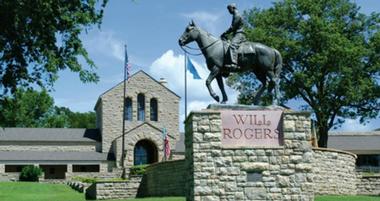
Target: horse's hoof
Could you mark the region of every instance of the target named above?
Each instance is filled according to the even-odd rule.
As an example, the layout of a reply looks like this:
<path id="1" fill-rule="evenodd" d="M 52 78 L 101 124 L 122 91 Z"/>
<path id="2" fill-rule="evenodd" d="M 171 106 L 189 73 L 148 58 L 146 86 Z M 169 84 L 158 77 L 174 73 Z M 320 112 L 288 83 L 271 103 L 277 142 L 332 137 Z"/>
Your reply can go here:
<path id="1" fill-rule="evenodd" d="M 222 101 L 222 102 L 219 103 L 221 104 L 226 104 L 226 101 Z"/>
<path id="2" fill-rule="evenodd" d="M 215 96 L 214 98 L 218 103 L 220 99 L 219 100 L 219 96 Z"/>

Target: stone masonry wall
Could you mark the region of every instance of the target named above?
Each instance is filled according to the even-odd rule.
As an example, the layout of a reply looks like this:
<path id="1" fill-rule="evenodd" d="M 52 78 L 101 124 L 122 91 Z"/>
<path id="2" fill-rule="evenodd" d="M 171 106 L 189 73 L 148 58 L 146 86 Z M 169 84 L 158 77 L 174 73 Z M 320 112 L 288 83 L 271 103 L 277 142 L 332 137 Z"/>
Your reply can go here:
<path id="1" fill-rule="evenodd" d="M 89 187 L 87 188 L 86 193 L 86 198 L 99 200 L 112 199 L 129 199 L 134 198 L 136 197 L 138 188 L 141 181 L 141 177 L 130 177 L 128 181 L 126 182 L 98 182 L 93 184 Z"/>
<path id="2" fill-rule="evenodd" d="M 19 177 L 20 173 L 8 173 L 0 172 L 0 181 L 18 181 L 19 179 Z"/>
<path id="3" fill-rule="evenodd" d="M 0 181 L 17 181 L 19 177 L 19 173 L 5 173 L 5 164 L 0 164 Z"/>
<path id="4" fill-rule="evenodd" d="M 138 141 L 143 140 L 148 140 L 155 145 L 155 146 L 157 150 L 157 156 L 159 162 L 163 158 L 164 154 L 162 149 L 163 145 L 162 132 L 152 127 L 147 124 L 145 124 L 135 129 L 131 132 L 128 133 L 125 137 L 125 150 L 127 154 L 125 159 L 125 163 L 126 167 L 128 167 L 133 166 L 134 162 L 134 154 L 133 156 L 135 146 Z M 115 145 L 117 150 L 116 158 L 119 159 L 121 158 L 121 152 L 122 142 L 122 138 L 117 138 L 114 147 Z"/>
<path id="5" fill-rule="evenodd" d="M 360 175 L 358 180 L 357 189 L 357 194 L 364 195 L 380 195 L 380 175 L 366 176 L 362 176 Z"/>
<path id="6" fill-rule="evenodd" d="M 139 190 L 138 197 L 147 197 L 152 196 L 150 197 L 171 196 L 185 196 L 185 187 L 184 189 L 186 178 L 185 180 L 186 173 L 185 164 L 185 160 L 178 160 L 174 161 L 169 161 L 158 163 L 151 165 L 147 168 L 142 180 Z"/>
<path id="7" fill-rule="evenodd" d="M 94 143 L 86 143 L 88 144 L 78 142 L 74 144 L 67 144 L 59 143 L 61 144 L 47 143 L 40 142 L 36 143 L 30 142 L 28 144 L 14 143 L 11 144 L 7 143 L 0 143 L 0 151 L 50 151 L 63 152 L 61 151 L 68 152 L 95 152 L 96 150 L 96 144 Z"/>
<path id="8" fill-rule="evenodd" d="M 322 148 L 313 148 L 314 154 L 313 166 L 314 182 L 314 191 L 316 195 L 356 195 L 357 174 L 355 168 L 356 155 L 351 153 L 337 150 Z"/>
<path id="9" fill-rule="evenodd" d="M 65 173 L 65 178 L 64 180 L 60 179 L 56 180 L 52 179 L 48 179 L 44 181 L 47 182 L 51 182 L 60 181 L 61 183 L 67 181 L 65 180 L 70 180 L 76 177 L 84 177 L 103 178 L 107 179 L 116 178 L 120 178 L 121 176 L 121 172 L 117 170 L 119 169 L 114 169 L 114 171 L 110 172 L 109 170 L 110 166 L 112 169 L 112 162 L 103 162 L 99 164 L 99 172 L 73 172 L 72 170 L 72 166 L 73 164 L 66 164 L 67 170 Z M 8 164 L 0 164 L 0 181 L 15 181 L 19 180 L 19 178 L 20 172 L 5 172 L 5 166 Z M 39 163 L 35 163 L 34 165 L 39 167 Z M 40 177 L 40 182 L 44 177 L 44 175 Z M 75 163 L 74 163 L 75 166 L 77 164 Z"/>
<path id="10" fill-rule="evenodd" d="M 192 112 L 186 122 L 186 137 L 185 141 L 186 151 L 186 165 L 189 169 L 186 185 L 187 190 L 186 194 L 187 200 L 210 200 L 214 201 L 223 200 L 276 200 L 280 201 L 291 200 L 297 201 L 314 199 L 312 179 L 313 180 L 312 168 L 313 152 L 308 142 L 311 138 L 309 113 L 305 113 L 289 111 L 284 111 L 283 116 L 283 120 L 284 142 L 283 146 L 275 148 L 245 148 L 227 149 L 221 148 L 221 121 L 220 112 L 213 110 L 204 110 L 199 112 Z M 247 174 L 254 174 L 258 177 L 255 183 L 247 180 Z"/>
<path id="11" fill-rule="evenodd" d="M 126 121 L 126 132 L 143 123 L 143 121 L 137 121 L 137 95 L 140 93 L 144 94 L 145 98 L 145 121 L 160 129 L 165 127 L 168 133 L 176 139 L 171 139 L 171 147 L 175 147 L 175 143 L 179 138 L 179 102 L 180 98 L 167 89 L 166 87 L 154 80 L 143 71 L 139 71 L 131 77 L 126 85 L 126 97 L 130 97 L 132 100 L 133 116 L 133 121 Z M 123 100 L 123 84 L 121 83 L 100 96 L 100 103 L 97 104 L 97 107 L 101 107 L 101 119 L 97 121 L 103 125 L 100 126 L 102 135 L 102 153 L 114 152 L 111 147 L 114 140 L 122 135 L 122 122 Z M 152 98 L 156 98 L 158 103 L 158 121 L 150 121 L 150 101 Z M 121 150 L 121 146 L 117 146 L 116 151 L 117 157 L 120 157 Z M 154 135 L 157 135 L 162 138 L 161 132 L 155 132 Z M 133 152 L 127 152 L 127 154 L 133 154 Z M 156 148 L 161 149 L 161 146 Z M 95 110 L 99 113 L 98 109 Z M 132 157 L 134 155 L 128 155 Z"/>

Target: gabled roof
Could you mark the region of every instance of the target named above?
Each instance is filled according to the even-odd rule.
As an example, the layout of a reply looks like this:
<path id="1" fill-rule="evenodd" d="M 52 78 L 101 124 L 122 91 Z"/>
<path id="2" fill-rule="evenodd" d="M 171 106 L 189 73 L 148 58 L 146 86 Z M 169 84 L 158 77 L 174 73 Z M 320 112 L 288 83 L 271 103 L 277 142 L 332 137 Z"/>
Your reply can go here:
<path id="1" fill-rule="evenodd" d="M 41 142 L 93 142 L 100 141 L 100 134 L 98 129 L 87 129 L 57 128 L 0 128 L 0 137 L 0 141 L 18 141 Z"/>
<path id="2" fill-rule="evenodd" d="M 165 88 L 171 93 L 179 98 L 180 98 L 180 96 L 166 86 L 161 83 L 155 79 L 147 73 L 145 71 L 141 70 L 140 70 L 135 73 L 131 75 L 129 79 L 132 79 L 137 75 L 141 73 L 142 73 L 158 84 L 164 87 Z M 102 96 L 104 95 L 118 86 L 124 83 L 122 82 L 124 81 L 120 81 L 120 82 L 111 88 L 101 94 L 98 99 L 94 107 L 94 109 L 96 109 L 99 102 Z"/>
<path id="3" fill-rule="evenodd" d="M 20 161 L 24 162 L 31 161 L 76 161 L 80 162 L 93 161 L 107 161 L 107 157 L 108 157 L 106 153 L 92 152 L 56 152 L 36 151 L 0 151 L 0 161 Z"/>
<path id="4" fill-rule="evenodd" d="M 373 131 L 371 132 L 329 132 L 328 147 L 331 148 L 343 150 L 352 152 L 356 154 L 380 154 L 380 131 Z"/>
<path id="5" fill-rule="evenodd" d="M 131 132 L 132 132 L 145 125 L 146 125 L 153 128 L 154 129 L 161 133 L 164 131 L 160 129 L 148 122 L 144 122 L 131 129 L 124 133 L 126 134 L 123 135 L 126 135 Z M 172 136 L 173 135 L 167 134 L 170 138 L 174 139 L 174 137 Z M 122 137 L 122 135 L 121 135 L 116 138 L 118 138 Z"/>

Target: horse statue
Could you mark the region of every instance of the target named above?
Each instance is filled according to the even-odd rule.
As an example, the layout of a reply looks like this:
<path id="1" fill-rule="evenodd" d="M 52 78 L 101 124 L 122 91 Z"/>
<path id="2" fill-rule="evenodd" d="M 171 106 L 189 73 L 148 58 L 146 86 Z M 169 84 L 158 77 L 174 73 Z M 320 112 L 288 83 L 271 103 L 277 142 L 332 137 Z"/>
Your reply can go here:
<path id="1" fill-rule="evenodd" d="M 182 35 L 179 39 L 179 44 L 181 48 L 191 42 L 195 41 L 200 49 L 206 60 L 206 63 L 210 73 L 206 81 L 206 85 L 211 96 L 218 102 L 220 101 L 219 96 L 214 91 L 211 86 L 211 82 L 216 79 L 223 97 L 220 103 L 225 104 L 228 99 L 224 88 L 223 77 L 227 77 L 230 73 L 241 72 L 253 72 L 261 83 L 261 85 L 254 97 L 254 105 L 258 104 L 260 98 L 268 85 L 267 81 L 273 82 L 273 85 L 268 86 L 273 86 L 268 89 L 271 93 L 274 85 L 274 99 L 273 104 L 278 105 L 279 97 L 279 77 L 282 66 L 282 57 L 278 50 L 259 43 L 249 42 L 243 42 L 238 49 L 238 63 L 239 69 L 230 69 L 225 67 L 229 43 L 213 36 L 199 27 L 198 28 L 192 20 Z"/>

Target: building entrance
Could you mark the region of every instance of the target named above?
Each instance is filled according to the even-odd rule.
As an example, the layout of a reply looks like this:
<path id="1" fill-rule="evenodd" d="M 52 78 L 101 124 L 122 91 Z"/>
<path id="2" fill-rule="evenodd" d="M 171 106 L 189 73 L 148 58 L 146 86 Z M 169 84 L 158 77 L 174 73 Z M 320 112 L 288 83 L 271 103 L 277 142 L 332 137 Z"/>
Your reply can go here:
<path id="1" fill-rule="evenodd" d="M 134 149 L 134 165 L 150 164 L 158 161 L 158 153 L 157 148 L 154 143 L 148 140 L 141 140 L 137 142 Z"/>

